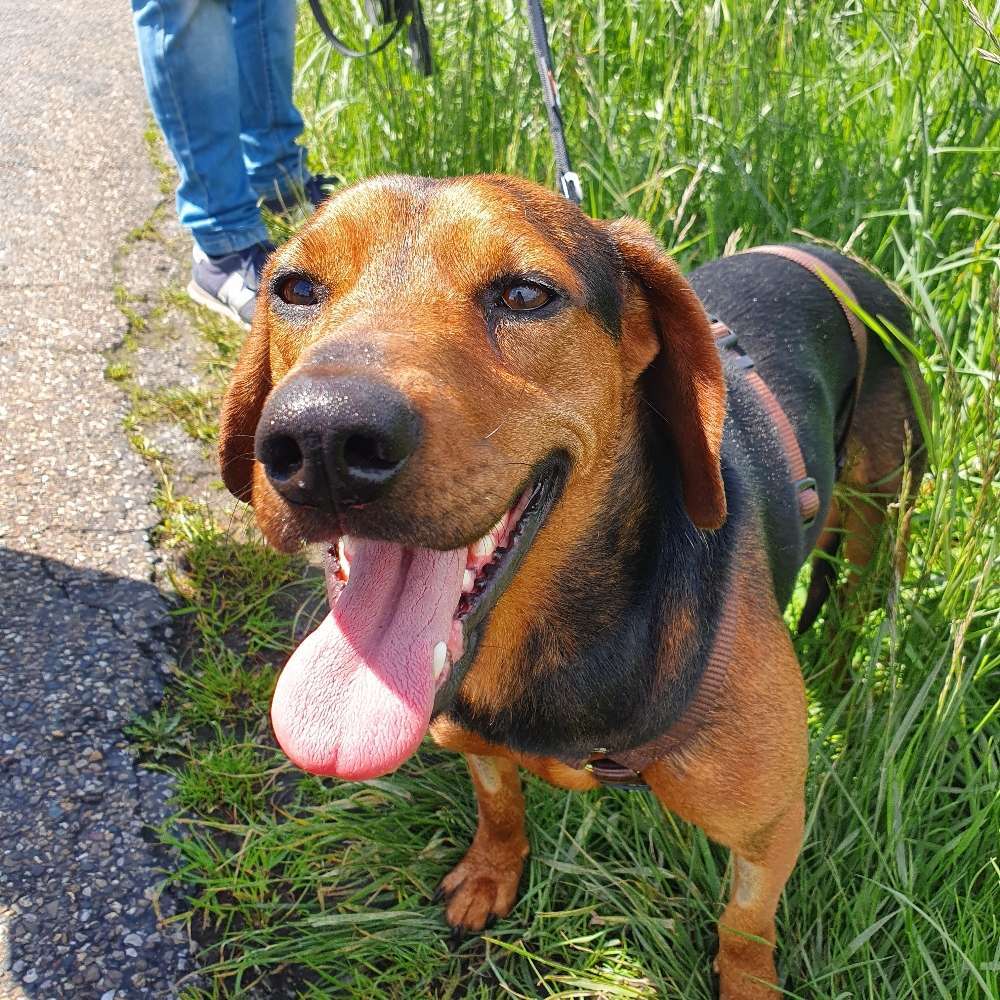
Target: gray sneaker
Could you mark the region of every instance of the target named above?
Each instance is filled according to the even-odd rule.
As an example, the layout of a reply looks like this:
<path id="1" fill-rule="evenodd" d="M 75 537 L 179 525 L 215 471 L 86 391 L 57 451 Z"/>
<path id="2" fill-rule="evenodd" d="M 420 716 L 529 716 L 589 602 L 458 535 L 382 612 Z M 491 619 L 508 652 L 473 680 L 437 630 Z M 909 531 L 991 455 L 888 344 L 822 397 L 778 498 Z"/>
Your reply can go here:
<path id="1" fill-rule="evenodd" d="M 252 320 L 261 273 L 268 257 L 275 247 L 269 243 L 260 243 L 220 257 L 210 257 L 195 244 L 193 254 L 192 278 L 187 287 L 188 294 L 195 302 L 231 319 L 248 329 Z"/>

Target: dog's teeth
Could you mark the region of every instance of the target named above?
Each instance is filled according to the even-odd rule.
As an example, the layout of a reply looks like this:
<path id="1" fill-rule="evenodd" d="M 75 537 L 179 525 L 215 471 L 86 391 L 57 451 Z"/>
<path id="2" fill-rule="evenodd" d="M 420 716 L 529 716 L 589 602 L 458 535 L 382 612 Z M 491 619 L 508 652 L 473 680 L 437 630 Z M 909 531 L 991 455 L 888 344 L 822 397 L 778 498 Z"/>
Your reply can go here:
<path id="1" fill-rule="evenodd" d="M 433 652 L 433 675 L 435 681 L 439 681 L 447 665 L 448 650 L 446 641 L 441 641 L 435 645 Z"/>
<path id="2" fill-rule="evenodd" d="M 520 498 L 515 510 L 516 515 L 520 516 L 524 511 L 534 494 L 537 486 L 532 486 L 525 489 Z"/>
<path id="3" fill-rule="evenodd" d="M 492 555 L 493 551 L 496 546 L 495 540 L 491 534 L 487 534 L 472 545 L 472 553 L 475 559 L 489 559 Z"/>
<path id="4" fill-rule="evenodd" d="M 471 593 L 475 585 L 476 573 L 471 569 L 466 569 L 464 572 L 462 589 L 463 593 Z"/>
<path id="5" fill-rule="evenodd" d="M 342 536 L 338 541 L 337 555 L 340 567 L 340 571 L 345 581 L 348 579 L 350 570 L 349 561 L 347 550 L 348 536 Z"/>

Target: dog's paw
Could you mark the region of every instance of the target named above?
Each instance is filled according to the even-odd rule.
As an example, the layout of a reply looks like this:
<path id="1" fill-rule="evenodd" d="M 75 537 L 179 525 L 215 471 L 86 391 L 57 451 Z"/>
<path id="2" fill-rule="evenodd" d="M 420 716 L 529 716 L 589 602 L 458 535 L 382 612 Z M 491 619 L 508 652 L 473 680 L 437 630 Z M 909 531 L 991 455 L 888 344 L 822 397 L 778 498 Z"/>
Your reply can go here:
<path id="1" fill-rule="evenodd" d="M 442 881 L 439 891 L 446 901 L 446 919 L 456 935 L 483 930 L 496 919 L 506 916 L 513 906 L 518 894 L 518 887 L 527 851 L 526 843 L 522 849 L 488 852 L 476 847 L 471 847 L 463 859 Z"/>
<path id="2" fill-rule="evenodd" d="M 771 948 L 751 942 L 730 942 L 720 950 L 712 967 L 719 976 L 719 1000 L 777 1000 L 783 994 L 776 984 L 776 972 Z"/>

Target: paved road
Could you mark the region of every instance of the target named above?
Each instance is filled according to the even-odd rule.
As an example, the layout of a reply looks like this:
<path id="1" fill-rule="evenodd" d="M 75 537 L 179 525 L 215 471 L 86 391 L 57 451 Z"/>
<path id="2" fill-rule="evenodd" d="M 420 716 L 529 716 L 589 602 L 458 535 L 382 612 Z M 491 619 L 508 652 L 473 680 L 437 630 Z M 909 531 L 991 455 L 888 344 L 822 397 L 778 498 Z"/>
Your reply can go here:
<path id="1" fill-rule="evenodd" d="M 128 230 L 147 218 L 159 195 L 141 138 L 146 116 L 127 5 L 74 0 L 0 0 L 0 362 L 0 943 L 0 1000 L 27 997 L 168 997 L 190 958 L 176 932 L 158 926 L 150 896 L 163 861 L 143 836 L 144 822 L 161 816 L 165 789 L 160 778 L 137 771 L 121 734 L 123 724 L 156 701 L 169 651 L 166 608 L 151 580 L 154 557 L 150 545 L 152 476 L 123 438 L 123 396 L 103 378 L 103 352 L 121 339 L 124 324 L 113 304 L 113 257 Z"/>

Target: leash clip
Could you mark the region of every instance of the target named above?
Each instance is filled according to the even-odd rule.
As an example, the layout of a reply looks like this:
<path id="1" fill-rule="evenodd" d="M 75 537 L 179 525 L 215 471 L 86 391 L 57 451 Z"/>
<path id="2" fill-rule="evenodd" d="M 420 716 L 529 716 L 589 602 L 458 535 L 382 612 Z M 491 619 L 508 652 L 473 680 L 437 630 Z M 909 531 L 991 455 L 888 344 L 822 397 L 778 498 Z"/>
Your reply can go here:
<path id="1" fill-rule="evenodd" d="M 582 185 L 578 174 L 574 171 L 567 171 L 561 175 L 559 180 L 561 193 L 569 200 L 578 205 L 582 203 L 583 197 Z"/>

